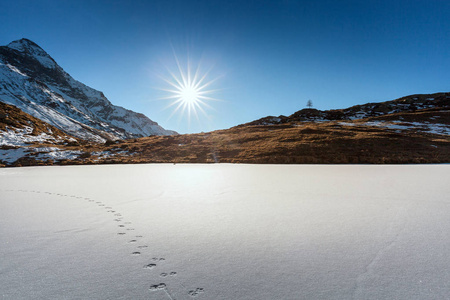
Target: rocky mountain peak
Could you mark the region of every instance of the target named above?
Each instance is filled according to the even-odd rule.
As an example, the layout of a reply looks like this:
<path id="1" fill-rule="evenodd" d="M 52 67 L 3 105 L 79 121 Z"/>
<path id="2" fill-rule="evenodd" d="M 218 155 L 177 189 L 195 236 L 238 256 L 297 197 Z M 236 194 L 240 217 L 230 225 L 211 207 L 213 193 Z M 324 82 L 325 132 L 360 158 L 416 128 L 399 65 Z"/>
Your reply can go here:
<path id="1" fill-rule="evenodd" d="M 21 52 L 21 54 L 31 56 L 40 62 L 44 67 L 54 69 L 57 65 L 53 58 L 45 51 L 38 45 L 32 41 L 25 38 L 14 41 L 8 44 L 7 47 L 14 50 Z"/>
<path id="2" fill-rule="evenodd" d="M 29 39 L 23 38 L 22 39 L 13 41 L 6 46 L 8 47 L 17 50 L 21 52 L 27 52 L 33 49 L 35 49 L 42 52 L 45 52 L 41 47 Z"/>

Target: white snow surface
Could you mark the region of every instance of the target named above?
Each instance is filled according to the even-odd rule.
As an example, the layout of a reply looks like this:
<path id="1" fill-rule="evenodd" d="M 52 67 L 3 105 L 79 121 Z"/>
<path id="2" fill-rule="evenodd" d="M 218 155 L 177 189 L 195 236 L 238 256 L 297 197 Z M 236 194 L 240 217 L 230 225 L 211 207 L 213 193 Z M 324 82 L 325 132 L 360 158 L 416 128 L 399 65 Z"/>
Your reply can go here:
<path id="1" fill-rule="evenodd" d="M 226 164 L 204 165 L 138 165 L 43 167 L 0 169 L 0 282 L 2 299 L 231 299 L 446 299 L 450 293 L 450 240 L 447 235 L 450 230 L 450 165 L 230 165 Z"/>

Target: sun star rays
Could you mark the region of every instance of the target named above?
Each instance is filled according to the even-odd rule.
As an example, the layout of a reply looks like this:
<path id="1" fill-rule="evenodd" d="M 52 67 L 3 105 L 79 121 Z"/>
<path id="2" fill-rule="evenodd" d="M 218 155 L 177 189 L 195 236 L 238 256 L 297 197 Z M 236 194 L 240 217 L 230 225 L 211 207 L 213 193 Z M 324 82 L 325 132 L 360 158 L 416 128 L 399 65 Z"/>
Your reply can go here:
<path id="1" fill-rule="evenodd" d="M 164 91 L 167 95 L 159 99 L 169 100 L 170 102 L 165 109 L 174 108 L 168 119 L 172 118 L 175 114 L 179 114 L 180 119 L 186 116 L 189 126 L 193 117 L 200 123 L 200 116 L 210 119 L 207 113 L 208 109 L 215 110 L 208 102 L 213 101 L 222 101 L 211 96 L 220 90 L 216 89 L 211 89 L 212 85 L 220 78 L 209 79 L 212 66 L 203 73 L 200 62 L 194 69 L 191 62 L 188 58 L 184 69 L 176 54 L 175 57 L 176 67 L 172 70 L 166 66 L 168 76 L 159 76 L 166 84 L 166 88 L 159 88 L 159 90 Z"/>

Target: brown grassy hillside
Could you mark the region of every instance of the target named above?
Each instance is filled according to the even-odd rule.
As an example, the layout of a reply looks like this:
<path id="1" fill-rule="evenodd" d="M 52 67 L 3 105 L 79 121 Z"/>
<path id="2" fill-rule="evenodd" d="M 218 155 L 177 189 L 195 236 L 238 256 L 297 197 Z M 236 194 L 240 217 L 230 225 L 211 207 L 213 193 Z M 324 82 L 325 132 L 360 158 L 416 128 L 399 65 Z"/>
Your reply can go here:
<path id="1" fill-rule="evenodd" d="M 263 126 L 244 126 L 209 133 L 159 137 L 149 137 L 131 141 L 125 141 L 109 146 L 108 150 L 123 151 L 134 154 L 105 160 L 110 163 L 161 163 L 165 162 L 184 163 L 211 163 L 215 162 L 228 163 L 334 163 L 437 163 L 450 162 L 450 137 L 441 135 L 423 132 L 415 132 L 411 130 L 398 131 L 357 123 L 353 126 L 342 125 L 337 122 L 290 124 Z"/>
<path id="2" fill-rule="evenodd" d="M 247 124 L 228 129 L 206 133 L 171 136 L 154 136 L 128 140 L 112 141 L 102 144 L 84 142 L 60 143 L 56 151 L 60 154 L 68 154 L 69 160 L 60 155 L 58 159 L 49 158 L 38 147 L 46 145 L 31 145 L 27 147 L 35 147 L 33 152 L 14 162 L 4 163 L 9 166 L 55 164 L 156 163 L 267 163 L 284 164 L 288 163 L 301 164 L 305 163 L 332 164 L 361 163 L 367 164 L 400 163 L 450 163 L 450 110 L 444 106 L 429 106 L 428 108 L 399 111 L 382 115 L 373 114 L 365 118 L 354 120 L 349 119 L 328 121 L 311 121 L 295 120 L 278 124 L 262 125 Z M 29 125 L 30 119 L 24 119 L 18 112 L 11 122 Z M 49 125 L 36 123 L 36 133 L 48 131 Z M 9 115 L 16 114 L 15 110 L 10 110 Z M 55 129 L 50 129 L 55 133 L 60 133 Z"/>

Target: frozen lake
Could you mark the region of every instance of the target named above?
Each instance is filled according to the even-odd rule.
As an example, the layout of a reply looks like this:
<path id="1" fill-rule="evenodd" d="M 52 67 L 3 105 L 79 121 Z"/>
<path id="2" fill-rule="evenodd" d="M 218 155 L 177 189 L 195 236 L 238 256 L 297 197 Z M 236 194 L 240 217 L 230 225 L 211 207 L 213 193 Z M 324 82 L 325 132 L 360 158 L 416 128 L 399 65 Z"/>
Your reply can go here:
<path id="1" fill-rule="evenodd" d="M 450 299 L 450 165 L 400 165 L 396 166 L 364 165 L 163 165 L 148 165 L 43 167 L 0 169 L 0 296 L 4 299 L 234 299 Z"/>

